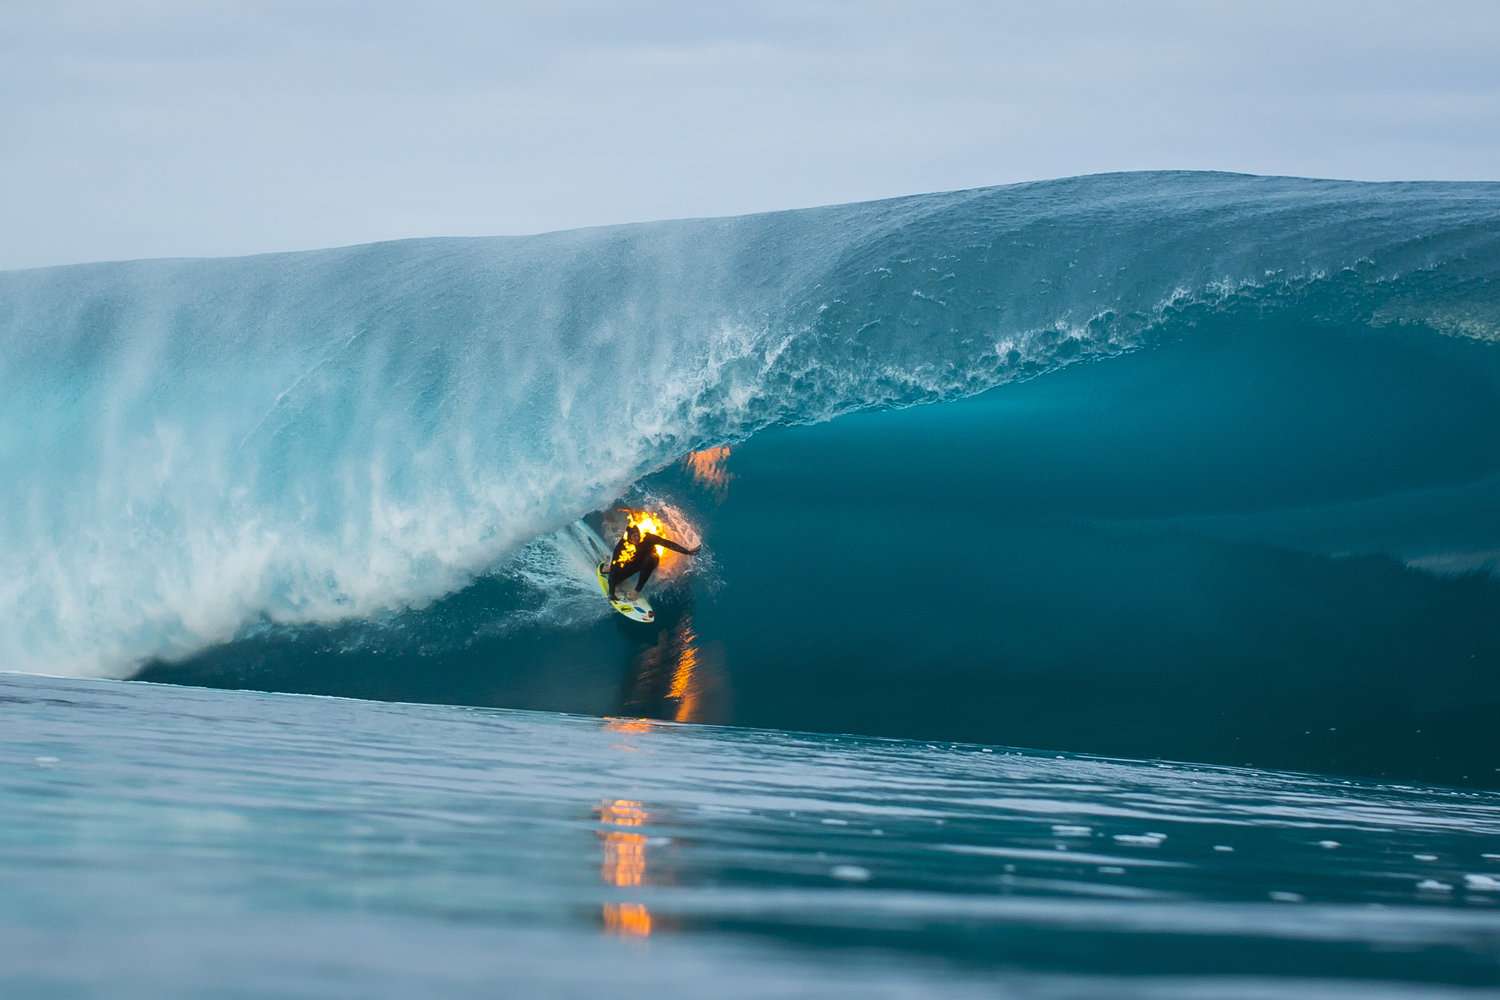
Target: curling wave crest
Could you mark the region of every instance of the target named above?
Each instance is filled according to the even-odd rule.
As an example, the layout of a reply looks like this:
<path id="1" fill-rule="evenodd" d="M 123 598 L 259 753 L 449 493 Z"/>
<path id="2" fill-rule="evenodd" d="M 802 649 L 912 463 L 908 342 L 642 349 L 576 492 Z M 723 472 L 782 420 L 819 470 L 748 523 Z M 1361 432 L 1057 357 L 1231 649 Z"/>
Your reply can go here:
<path id="1" fill-rule="evenodd" d="M 514 238 L 430 239 L 246 258 L 93 264 L 0 274 L 0 547 L 8 571 L 0 577 L 0 667 L 38 672 L 124 675 L 143 659 L 186 655 L 260 622 L 325 623 L 420 606 L 462 587 L 522 545 L 612 501 L 642 477 L 701 445 L 743 439 L 772 424 L 821 422 L 856 409 L 938 401 L 1192 334 L 1198 317 L 1225 307 L 1312 310 L 1371 325 L 1418 325 L 1438 334 L 1493 341 L 1500 326 L 1500 184 L 1361 184 L 1202 173 L 1144 173 L 1088 177 L 738 218 L 654 223 Z"/>

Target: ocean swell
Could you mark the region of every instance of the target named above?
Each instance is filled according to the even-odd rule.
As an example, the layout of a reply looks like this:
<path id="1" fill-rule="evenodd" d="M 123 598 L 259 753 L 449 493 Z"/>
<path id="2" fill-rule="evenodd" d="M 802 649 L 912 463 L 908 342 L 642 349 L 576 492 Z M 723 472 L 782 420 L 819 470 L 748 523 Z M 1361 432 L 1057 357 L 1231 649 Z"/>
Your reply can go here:
<path id="1" fill-rule="evenodd" d="M 0 667 L 38 672 L 125 675 L 146 659 L 182 657 L 267 622 L 293 625 L 366 619 L 420 607 L 463 588 L 527 544 L 618 498 L 643 477 L 701 445 L 744 440 L 770 425 L 818 423 L 851 411 L 962 397 L 1070 364 L 1191 337 L 1204 318 L 1232 309 L 1379 328 L 1398 325 L 1482 342 L 1495 340 L 1500 250 L 1500 184 L 1356 184 L 1191 172 L 1089 177 L 739 218 L 645 224 L 520 238 L 436 239 L 223 260 L 169 260 L 86 265 L 0 274 L 0 549 L 10 570 L 0 582 Z"/>

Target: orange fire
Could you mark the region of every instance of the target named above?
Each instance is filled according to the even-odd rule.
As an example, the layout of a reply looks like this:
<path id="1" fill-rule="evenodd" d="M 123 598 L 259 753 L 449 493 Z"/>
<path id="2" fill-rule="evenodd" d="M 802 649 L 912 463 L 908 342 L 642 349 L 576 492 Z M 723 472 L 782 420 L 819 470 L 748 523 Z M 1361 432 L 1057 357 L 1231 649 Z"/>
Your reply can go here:
<path id="1" fill-rule="evenodd" d="M 639 528 L 642 535 L 660 535 L 664 538 L 668 537 L 663 517 L 648 510 L 632 510 L 622 507 L 625 515 L 625 528 Z M 615 565 L 624 565 L 636 556 L 636 544 L 626 538 L 619 550 L 619 555 L 615 557 Z M 662 546 L 656 546 L 657 558 L 661 560 L 661 568 L 668 568 L 676 557 L 676 553 Z"/>
<path id="2" fill-rule="evenodd" d="M 662 530 L 656 517 L 651 513 L 643 511 L 634 513 L 629 516 L 628 523 L 638 528 L 643 536 L 652 533 L 660 534 Z M 665 550 L 660 546 L 656 546 L 656 552 L 659 557 Z"/>
<path id="3" fill-rule="evenodd" d="M 627 511 L 627 527 L 637 527 L 643 536 L 652 533 L 663 535 L 663 530 L 660 521 L 656 515 L 646 511 Z M 615 561 L 615 565 L 626 565 L 636 554 L 636 544 L 626 538 Z M 657 544 L 656 555 L 660 558 L 668 554 L 669 550 Z"/>

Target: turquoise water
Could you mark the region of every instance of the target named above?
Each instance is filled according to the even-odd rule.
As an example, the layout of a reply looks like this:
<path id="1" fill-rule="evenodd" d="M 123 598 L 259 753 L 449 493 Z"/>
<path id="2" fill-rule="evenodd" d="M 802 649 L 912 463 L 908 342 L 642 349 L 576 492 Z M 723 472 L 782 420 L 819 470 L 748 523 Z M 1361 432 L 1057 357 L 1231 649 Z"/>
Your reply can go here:
<path id="1" fill-rule="evenodd" d="M 0 554 L 28 572 L 0 583 L 0 659 L 10 670 L 127 677 L 153 661 L 178 662 L 268 627 L 327 629 L 424 610 L 496 575 L 533 545 L 517 582 L 532 588 L 465 620 L 460 641 L 423 644 L 449 678 L 477 670 L 462 643 L 487 627 L 531 632 L 538 646 L 566 644 L 573 571 L 534 547 L 574 520 L 608 508 L 695 449 L 745 445 L 779 470 L 800 461 L 790 502 L 868 513 L 903 498 L 935 509 L 905 510 L 871 545 L 898 544 L 907 526 L 981 539 L 1024 536 L 1060 514 L 1093 521 L 1213 519 L 1214 533 L 1324 556 L 1359 553 L 1447 571 L 1488 570 L 1500 556 L 1494 518 L 1474 513 L 1495 499 L 1500 457 L 1493 430 L 1500 411 L 1500 183 L 1349 183 L 1214 173 L 1160 172 L 1092 176 L 737 218 L 654 223 L 516 238 L 419 240 L 233 259 L 117 262 L 0 273 L 0 462 L 10 474 L 0 497 Z M 951 443 L 972 436 L 988 450 L 932 449 L 924 412 L 988 391 L 1012 403 L 965 409 L 939 433 Z M 780 430 L 917 404 L 884 424 L 851 424 L 815 453 Z M 273 657 L 289 673 L 316 669 L 315 638 Z M 767 509 L 761 530 L 797 531 L 800 523 Z M 923 587 L 940 586 L 954 565 L 932 559 Z M 840 564 L 844 546 L 824 557 L 815 547 L 796 563 Z M 1107 627 L 1095 608 L 1080 608 L 1084 630 Z M 729 504 L 764 481 L 742 473 Z M 1109 561 L 1095 553 L 1078 575 L 1095 577 Z M 414 626 L 428 637 L 443 624 L 438 613 Z M 724 584 L 746 586 L 741 566 Z"/>
<path id="2" fill-rule="evenodd" d="M 709 478 L 677 463 L 627 492 L 629 502 L 671 511 L 706 544 L 703 560 L 655 586 L 656 625 L 635 627 L 604 609 L 588 561 L 562 534 L 545 536 L 456 594 L 419 610 L 332 626 L 263 626 L 183 660 L 151 663 L 140 676 L 160 681 L 919 738 L 996 742 L 1142 758 L 1156 757 L 1486 788 L 1500 787 L 1500 578 L 1486 562 L 1500 545 L 1500 348 L 1423 329 L 1378 329 L 1256 311 L 1197 318 L 1190 337 L 948 402 L 851 414 L 814 425 L 769 429 L 729 448 Z"/>
<path id="3" fill-rule="evenodd" d="M 0 675 L 0 993 L 9 996 L 231 996 L 590 995 L 639 990 L 687 996 L 1441 996 L 1444 988 L 1500 985 L 1500 796 L 1241 769 L 1057 755 L 984 747 L 120 683 Z"/>
<path id="4" fill-rule="evenodd" d="M 564 995 L 638 989 L 682 995 L 1377 996 L 1500 987 L 1500 433 L 1500 184 L 1348 182 L 1169 172 L 1094 176 L 740 218 L 657 223 L 519 238 L 422 240 L 235 259 L 118 262 L 0 273 L 0 665 L 0 863 L 0 995 Z M 651 510 L 702 555 L 666 563 L 651 587 L 658 619 L 641 627 L 607 610 L 577 526 L 617 531 L 621 505 Z"/>

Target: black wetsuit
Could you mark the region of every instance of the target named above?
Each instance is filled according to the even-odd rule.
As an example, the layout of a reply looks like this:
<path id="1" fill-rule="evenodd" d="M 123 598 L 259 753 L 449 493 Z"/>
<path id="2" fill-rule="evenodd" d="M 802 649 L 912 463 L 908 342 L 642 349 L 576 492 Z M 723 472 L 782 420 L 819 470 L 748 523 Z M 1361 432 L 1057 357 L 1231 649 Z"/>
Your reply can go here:
<path id="1" fill-rule="evenodd" d="M 635 590 L 640 592 L 661 561 L 656 549 L 658 545 L 682 554 L 693 555 L 698 549 L 690 549 L 653 533 L 646 533 L 635 545 L 633 553 L 622 563 L 621 558 L 626 546 L 631 544 L 628 536 L 623 536 L 614 548 L 608 578 L 610 597 L 616 599 L 616 587 L 633 574 L 639 574 Z"/>

